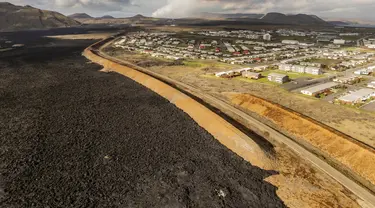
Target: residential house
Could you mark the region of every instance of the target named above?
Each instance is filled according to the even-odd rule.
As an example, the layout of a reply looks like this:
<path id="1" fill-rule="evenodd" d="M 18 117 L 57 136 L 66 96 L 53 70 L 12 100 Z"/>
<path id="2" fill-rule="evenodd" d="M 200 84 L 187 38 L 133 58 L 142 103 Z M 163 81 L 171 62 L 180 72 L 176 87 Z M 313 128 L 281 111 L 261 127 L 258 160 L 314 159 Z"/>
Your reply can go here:
<path id="1" fill-rule="evenodd" d="M 272 82 L 280 83 L 281 84 L 285 83 L 289 81 L 289 76 L 282 74 L 274 73 L 270 73 L 268 76 L 268 80 Z"/>
<path id="2" fill-rule="evenodd" d="M 357 91 L 351 92 L 348 94 L 339 98 L 338 100 L 345 103 L 352 104 L 360 103 L 365 101 L 371 98 L 375 97 L 375 90 L 369 89 L 364 88 Z"/>
<path id="3" fill-rule="evenodd" d="M 333 88 L 338 86 L 338 84 L 333 82 L 329 82 L 327 83 L 321 84 L 302 90 L 301 89 L 301 93 L 307 95 L 311 96 L 315 96 L 322 93 L 326 92 Z"/>
<path id="4" fill-rule="evenodd" d="M 243 73 L 242 71 L 242 76 L 247 78 L 254 79 L 256 80 L 261 78 L 261 74 L 259 73 L 248 71 L 244 71 Z"/>

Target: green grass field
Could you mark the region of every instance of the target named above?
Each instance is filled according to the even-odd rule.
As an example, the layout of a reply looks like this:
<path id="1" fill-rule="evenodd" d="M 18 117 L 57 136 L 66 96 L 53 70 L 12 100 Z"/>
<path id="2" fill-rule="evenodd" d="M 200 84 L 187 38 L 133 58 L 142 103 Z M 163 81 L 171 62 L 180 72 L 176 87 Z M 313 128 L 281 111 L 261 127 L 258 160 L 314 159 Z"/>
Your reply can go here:
<path id="1" fill-rule="evenodd" d="M 276 86 L 281 85 L 279 84 L 274 82 L 270 82 L 267 78 L 268 77 L 262 77 L 261 79 L 257 80 L 247 78 L 239 76 L 231 79 L 241 81 L 243 82 L 254 83 L 259 83 L 271 85 Z M 204 74 L 206 75 L 201 75 L 200 77 L 212 79 L 222 80 L 224 81 L 229 79 L 217 77 L 214 75 Z"/>
<path id="2" fill-rule="evenodd" d="M 341 60 L 327 59 L 312 59 L 308 61 L 311 62 L 323 64 L 328 66 L 329 67 L 337 64 L 341 62 Z"/>
<path id="3" fill-rule="evenodd" d="M 291 79 L 295 79 L 303 77 L 317 78 L 321 78 L 326 76 L 324 75 L 314 75 L 302 73 L 288 72 L 283 71 L 279 70 L 269 70 L 271 71 L 262 72 L 261 74 L 266 77 L 271 73 L 276 73 L 288 75 L 290 78 Z"/>

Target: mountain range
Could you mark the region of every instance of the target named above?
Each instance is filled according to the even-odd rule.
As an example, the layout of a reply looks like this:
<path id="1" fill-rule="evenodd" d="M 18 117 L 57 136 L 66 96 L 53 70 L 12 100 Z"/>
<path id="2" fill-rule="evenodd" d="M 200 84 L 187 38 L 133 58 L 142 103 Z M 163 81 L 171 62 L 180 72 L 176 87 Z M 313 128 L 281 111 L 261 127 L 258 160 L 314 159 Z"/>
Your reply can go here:
<path id="1" fill-rule="evenodd" d="M 189 18 L 174 19 L 170 18 L 158 18 L 148 17 L 141 15 L 125 18 L 117 18 L 107 15 L 96 18 L 84 13 L 78 13 L 66 16 L 54 11 L 43 10 L 29 6 L 17 6 L 10 3 L 0 2 L 0 30 L 15 30 L 36 29 L 40 29 L 60 27 L 69 27 L 78 26 L 82 23 L 87 24 L 134 24 L 139 23 L 143 24 L 164 25 L 203 25 L 201 26 L 208 25 L 212 26 L 219 25 L 234 25 L 232 24 L 245 25 L 253 24 L 260 25 L 264 24 L 297 25 L 326 26 L 332 26 L 337 24 L 337 22 L 327 22 L 317 16 L 304 14 L 288 15 L 280 13 L 254 14 L 246 14 L 242 13 L 232 14 L 208 13 L 202 13 L 193 17 Z"/>
<path id="2" fill-rule="evenodd" d="M 17 6 L 10 3 L 4 2 L 0 2 L 0 30 L 3 31 L 24 30 L 33 29 L 42 29 L 49 28 L 66 27 L 79 26 L 81 23 L 71 18 L 65 16 L 57 12 L 45 10 L 38 9 L 30 6 Z"/>
<path id="3" fill-rule="evenodd" d="M 260 20 L 267 22 L 269 22 L 278 24 L 282 24 L 301 25 L 329 25 L 329 23 L 323 20 L 317 16 L 315 15 L 300 14 L 292 15 L 288 15 L 280 13 L 267 13 L 267 14 L 261 17 Z"/>
<path id="4" fill-rule="evenodd" d="M 243 24 L 247 22 L 250 23 L 259 24 L 263 23 L 268 24 L 298 25 L 330 26 L 331 24 L 314 15 L 299 14 L 295 15 L 287 15 L 280 13 L 256 14 L 245 14 L 241 13 L 237 14 L 226 14 L 206 13 L 202 13 L 202 14 L 189 18 L 174 19 L 166 18 L 160 18 L 146 17 L 142 15 L 136 15 L 132 17 L 122 18 L 94 18 L 86 14 L 76 14 L 69 16 L 81 22 L 87 24 L 98 24 L 109 23 L 114 24 L 119 23 L 123 24 L 138 23 L 168 24 L 168 23 L 172 22 L 175 24 L 183 25 L 190 24 L 192 25 L 197 24 L 202 25 L 206 24 L 223 23 L 228 22 L 232 23 L 237 22 Z"/>

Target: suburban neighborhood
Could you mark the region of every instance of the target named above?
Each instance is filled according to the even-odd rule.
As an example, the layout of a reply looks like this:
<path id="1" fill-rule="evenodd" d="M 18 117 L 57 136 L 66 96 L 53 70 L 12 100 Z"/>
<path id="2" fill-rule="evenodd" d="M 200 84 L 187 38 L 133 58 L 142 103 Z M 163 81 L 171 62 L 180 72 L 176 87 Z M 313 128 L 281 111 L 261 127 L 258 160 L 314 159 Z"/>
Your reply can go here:
<path id="1" fill-rule="evenodd" d="M 263 80 L 262 83 L 274 83 L 292 92 L 340 105 L 353 106 L 359 108 L 369 105 L 374 105 L 374 108 L 365 108 L 375 112 L 375 101 L 374 87 L 375 53 L 368 50 L 363 50 L 356 45 L 363 44 L 362 48 L 372 48 L 374 39 L 366 39 L 361 42 L 355 41 L 344 41 L 346 37 L 358 37 L 359 33 L 348 33 L 330 34 L 312 31 L 308 32 L 280 29 L 275 31 L 252 31 L 248 30 L 230 31 L 214 31 L 175 33 L 167 32 L 147 32 L 143 31 L 132 33 L 121 37 L 112 45 L 115 48 L 156 58 L 177 61 L 191 60 L 198 61 L 210 60 L 236 66 L 244 66 L 237 69 L 216 72 L 212 75 L 219 78 L 228 79 L 236 77 L 241 77 L 252 80 Z M 301 37 L 309 41 L 300 41 L 295 38 Z"/>

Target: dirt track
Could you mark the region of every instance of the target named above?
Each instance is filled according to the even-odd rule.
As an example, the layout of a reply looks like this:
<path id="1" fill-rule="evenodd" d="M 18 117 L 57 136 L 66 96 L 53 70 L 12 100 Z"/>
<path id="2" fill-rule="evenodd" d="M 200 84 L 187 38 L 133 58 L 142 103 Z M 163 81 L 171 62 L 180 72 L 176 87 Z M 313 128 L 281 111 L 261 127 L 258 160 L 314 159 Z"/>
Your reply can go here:
<path id="1" fill-rule="evenodd" d="M 149 90 L 122 76 L 116 74 L 99 72 L 100 66 L 88 63 L 79 53 L 88 45 L 87 41 L 76 41 L 74 46 L 31 50 L 24 56 L 0 59 L 0 207 L 170 207 L 284 207 L 283 203 L 276 195 L 276 188 L 262 179 L 276 173 L 254 167 L 226 149 L 185 114 L 167 101 Z"/>

